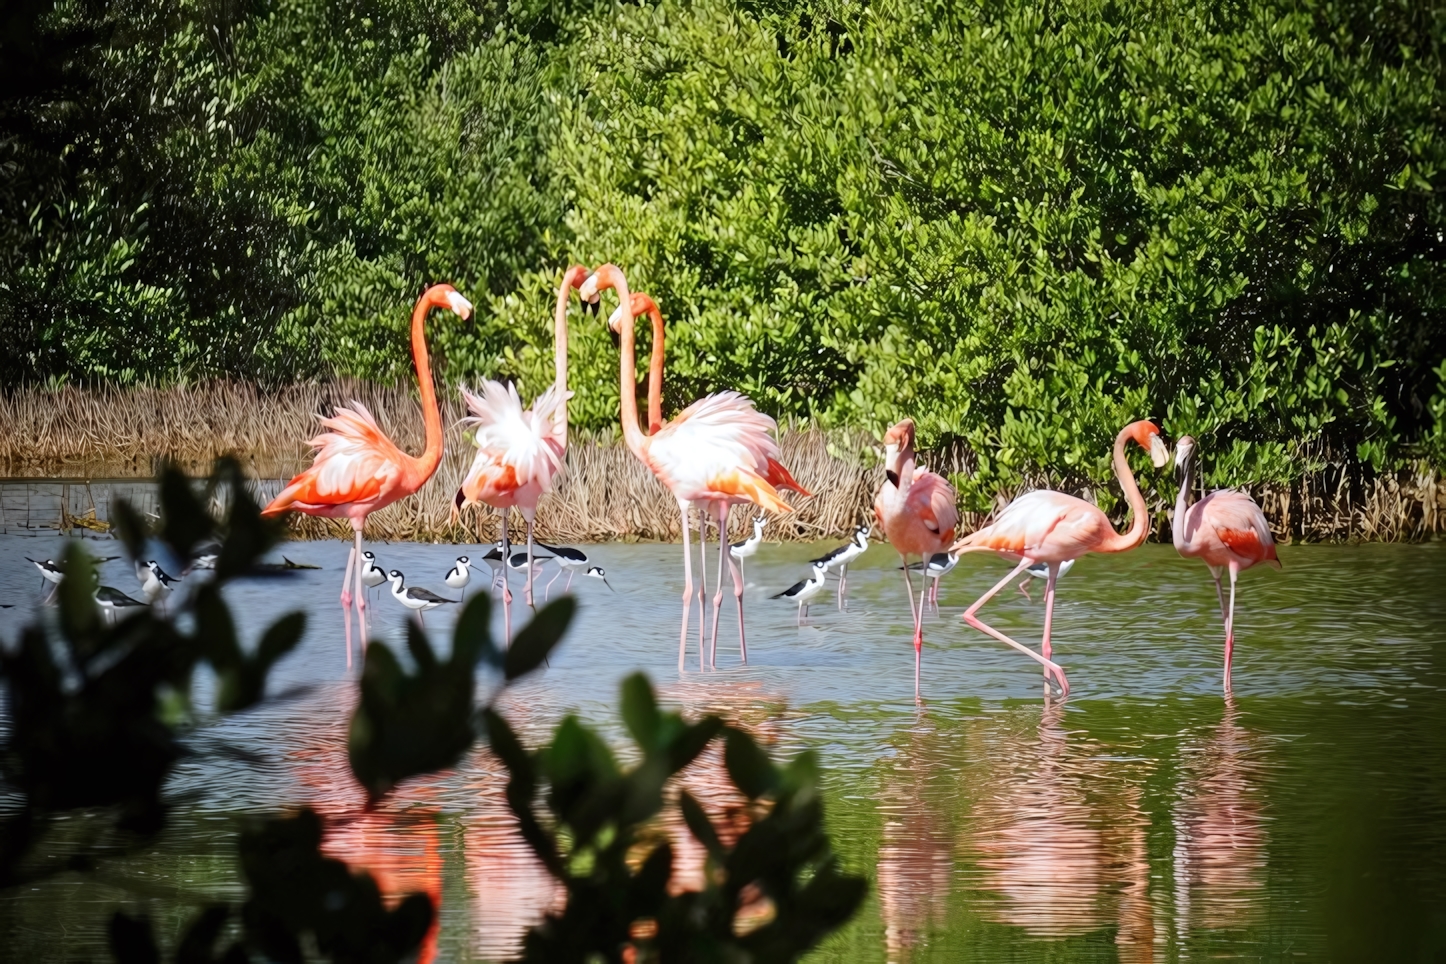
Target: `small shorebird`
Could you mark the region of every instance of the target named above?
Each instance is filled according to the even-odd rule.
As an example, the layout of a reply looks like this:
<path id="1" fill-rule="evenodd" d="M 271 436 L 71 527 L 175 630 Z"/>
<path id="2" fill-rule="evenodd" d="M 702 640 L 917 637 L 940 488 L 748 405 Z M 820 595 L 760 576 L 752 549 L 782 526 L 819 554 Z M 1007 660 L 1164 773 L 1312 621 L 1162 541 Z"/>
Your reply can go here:
<path id="1" fill-rule="evenodd" d="M 110 620 L 114 624 L 117 610 L 146 607 L 147 603 L 135 599 L 112 587 L 104 586 L 98 586 L 94 593 L 94 597 L 102 610 L 109 616 Z"/>
<path id="2" fill-rule="evenodd" d="M 403 573 L 395 569 L 390 571 L 391 593 L 395 599 L 405 607 L 417 613 L 421 622 L 425 625 L 422 613 L 445 604 L 455 604 L 457 600 L 442 597 L 424 588 L 418 587 L 405 587 L 404 582 L 405 578 Z"/>
<path id="3" fill-rule="evenodd" d="M 365 592 L 379 586 L 387 581 L 387 575 L 385 570 L 376 564 L 375 556 L 373 552 L 369 550 L 362 553 L 361 572 L 361 579 Z"/>
<path id="4" fill-rule="evenodd" d="M 221 546 L 213 541 L 202 544 L 193 550 L 190 563 L 183 572 L 183 576 L 194 570 L 214 570 L 221 551 Z"/>
<path id="5" fill-rule="evenodd" d="M 553 561 L 558 565 L 558 571 L 549 582 L 545 590 L 545 599 L 547 598 L 552 585 L 563 571 L 568 571 L 569 577 L 563 592 L 569 591 L 574 576 L 577 571 L 585 571 L 589 565 L 589 558 L 585 553 L 574 547 L 548 545 L 539 541 L 535 544 L 541 548 L 553 553 Z"/>
<path id="6" fill-rule="evenodd" d="M 816 561 L 813 564 L 813 573 L 809 578 L 799 582 L 770 598 L 786 598 L 798 602 L 798 626 L 806 618 L 809 601 L 821 592 L 827 582 L 827 568 L 824 563 Z"/>
<path id="7" fill-rule="evenodd" d="M 504 545 L 499 540 L 481 557 L 481 561 L 488 565 L 492 573 L 490 591 L 495 591 L 498 587 L 504 562 Z"/>
<path id="8" fill-rule="evenodd" d="M 174 584 L 178 581 L 164 572 L 155 560 L 149 560 L 143 566 L 137 566 L 137 576 L 142 584 L 142 590 L 149 603 L 155 603 L 161 596 L 167 596 L 174 591 Z"/>
<path id="9" fill-rule="evenodd" d="M 41 588 L 45 588 L 46 583 L 50 584 L 51 588 L 44 601 L 48 603 L 52 599 L 64 577 L 64 568 L 51 559 L 37 560 L 24 557 L 37 567 L 43 580 Z"/>
<path id="10" fill-rule="evenodd" d="M 603 568 L 598 566 L 592 566 L 585 571 L 584 576 L 600 579 L 612 591 L 616 592 L 607 581 L 605 572 Z"/>
<path id="11" fill-rule="evenodd" d="M 812 562 L 825 564 L 828 570 L 840 566 L 839 579 L 837 590 L 837 600 L 840 610 L 846 607 L 847 566 L 867 550 L 869 544 L 870 528 L 866 525 L 859 525 L 856 529 L 850 542 L 833 550 Z"/>
<path id="12" fill-rule="evenodd" d="M 1035 578 L 1045 579 L 1048 575 L 1048 564 L 1041 562 L 1026 568 L 1026 577 L 1018 584 L 1018 590 L 1028 600 L 1032 602 L 1032 598 L 1028 591 L 1028 587 Z M 1063 577 L 1075 564 L 1076 560 L 1070 559 L 1061 563 L 1057 577 Z"/>
<path id="13" fill-rule="evenodd" d="M 514 553 L 508 558 L 507 568 L 512 571 L 524 574 L 528 574 L 529 564 L 529 554 L 525 551 L 519 551 Z M 532 574 L 534 578 L 541 570 L 545 563 L 552 560 L 554 556 L 539 556 L 534 553 L 531 558 Z"/>
<path id="14" fill-rule="evenodd" d="M 754 532 L 746 541 L 730 544 L 729 549 L 730 556 L 739 562 L 740 572 L 740 579 L 746 581 L 746 570 L 744 564 L 746 559 L 756 554 L 761 544 L 766 517 L 760 515 L 753 519 Z"/>
<path id="15" fill-rule="evenodd" d="M 927 601 L 933 604 L 936 614 L 938 610 L 938 596 L 939 580 L 953 570 L 957 566 L 959 555 L 946 552 L 933 553 L 926 563 L 917 563 L 911 564 L 910 568 L 915 571 L 923 570 L 927 579 L 931 580 Z"/>
<path id="16" fill-rule="evenodd" d="M 461 591 L 463 598 L 465 598 L 465 591 L 471 579 L 471 564 L 469 559 L 466 555 L 457 557 L 455 564 L 444 577 L 444 581 L 447 586 Z"/>

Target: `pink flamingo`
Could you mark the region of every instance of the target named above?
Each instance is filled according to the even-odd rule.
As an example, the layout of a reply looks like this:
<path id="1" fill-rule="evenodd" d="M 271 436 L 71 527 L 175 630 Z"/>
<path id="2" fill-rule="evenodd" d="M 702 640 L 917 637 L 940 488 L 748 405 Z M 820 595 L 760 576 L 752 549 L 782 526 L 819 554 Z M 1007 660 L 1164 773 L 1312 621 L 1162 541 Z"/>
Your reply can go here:
<path id="1" fill-rule="evenodd" d="M 965 621 L 988 635 L 1020 650 L 1044 665 L 1046 687 L 1052 674 L 1058 681 L 1062 695 L 1068 695 L 1068 683 L 1062 668 L 1052 661 L 1050 637 L 1056 585 L 1062 564 L 1093 552 L 1119 552 L 1136 548 L 1148 535 L 1147 507 L 1127 461 L 1125 443 L 1131 440 L 1150 453 L 1154 466 L 1163 467 L 1170 458 L 1157 425 L 1144 419 L 1127 425 L 1118 435 L 1114 445 L 1113 467 L 1134 515 L 1129 531 L 1118 534 L 1100 508 L 1079 498 L 1051 490 L 1039 490 L 1025 493 L 1006 506 L 995 522 L 956 542 L 951 551 L 992 551 L 1011 561 L 1019 560 L 1016 567 L 964 612 Z M 984 623 L 975 614 L 993 596 L 1025 569 L 1041 562 L 1048 564 L 1042 654 L 1038 654 Z"/>
<path id="2" fill-rule="evenodd" d="M 1179 440 L 1176 450 L 1176 466 L 1180 484 L 1176 502 L 1173 529 L 1173 543 L 1181 556 L 1201 558 L 1207 565 L 1213 577 L 1226 633 L 1224 656 L 1224 691 L 1231 693 L 1231 670 L 1233 651 L 1233 617 L 1238 573 L 1263 562 L 1281 569 L 1270 528 L 1259 505 L 1246 493 L 1234 490 L 1216 490 L 1191 506 L 1190 499 L 1196 468 L 1196 441 L 1187 435 Z M 1231 589 L 1229 607 L 1225 604 L 1221 583 L 1221 569 L 1229 569 Z"/>
<path id="3" fill-rule="evenodd" d="M 366 640 L 365 611 L 366 605 L 361 560 L 363 530 L 367 515 L 419 490 L 435 473 L 443 454 L 443 432 L 425 338 L 425 321 L 431 308 L 448 308 L 466 320 L 473 306 L 448 283 L 430 286 L 416 302 L 411 319 L 411 348 L 419 384 L 425 431 L 425 450 L 419 459 L 402 452 L 382 431 L 365 405 L 352 401 L 352 408 L 338 407 L 333 417 L 319 420 L 327 431 L 309 442 L 318 449 L 313 465 L 297 476 L 261 511 L 268 518 L 292 510 L 319 517 L 351 519 L 355 541 L 349 555 L 340 600 L 346 615 L 348 668 L 351 664 L 350 607 L 355 598 L 363 646 Z M 351 594 L 353 569 L 356 573 L 356 597 Z"/>
<path id="4" fill-rule="evenodd" d="M 490 380 L 484 382 L 479 396 L 463 388 L 462 395 L 472 415 L 461 423 L 476 426 L 474 441 L 478 452 L 454 500 L 454 515 L 472 504 L 481 503 L 500 509 L 504 560 L 502 567 L 506 635 L 510 638 L 510 609 L 508 519 L 512 507 L 519 509 L 527 524 L 527 576 L 524 601 L 533 606 L 534 521 L 538 500 L 547 492 L 562 469 L 567 442 L 567 400 L 571 395 L 567 388 L 567 314 L 571 290 L 579 286 L 588 274 L 586 266 L 572 266 L 564 272 L 558 290 L 554 321 L 555 382 L 536 399 L 530 411 L 524 411 L 515 386 Z"/>
<path id="5" fill-rule="evenodd" d="M 914 622 L 914 644 L 916 659 L 915 684 L 918 697 L 922 643 L 922 618 L 927 588 L 921 589 L 919 604 L 915 609 L 909 565 L 909 554 L 919 555 L 925 566 L 934 554 L 944 551 L 954 540 L 959 517 L 956 507 L 957 495 L 952 486 L 942 477 L 916 465 L 915 423 L 907 417 L 892 427 L 884 437 L 886 479 L 875 499 L 874 512 L 877 528 L 901 555 L 907 592 Z"/>
<path id="6" fill-rule="evenodd" d="M 770 512 L 792 512 L 792 508 L 779 496 L 778 488 L 790 488 L 808 495 L 778 460 L 779 451 L 772 435 L 777 423 L 755 409 L 750 399 L 733 391 L 707 395 L 647 436 L 638 424 L 634 316 L 635 306 L 648 307 L 650 316 L 657 312 L 655 303 L 634 300 L 621 269 L 605 263 L 584 282 L 579 293 L 585 301 L 596 301 L 601 290 L 614 287 L 625 310 L 614 318 L 620 339 L 620 406 L 625 441 L 633 452 L 671 492 L 680 506 L 684 549 L 685 581 L 679 655 L 679 670 L 684 666 L 693 583 L 688 506 L 699 504 L 701 531 L 707 506 L 716 506 L 720 532 L 725 532 L 729 505 L 748 501 Z M 714 608 L 714 633 L 721 600 L 721 573 L 725 559 L 731 566 L 739 617 L 740 651 L 746 661 L 741 580 L 727 553 L 727 539 L 721 538 L 719 589 Z M 658 312 L 654 322 L 654 357 L 662 357 L 661 316 Z M 650 377 L 649 393 L 661 389 L 661 377 Z M 700 630 L 700 668 L 704 657 L 704 641 Z"/>

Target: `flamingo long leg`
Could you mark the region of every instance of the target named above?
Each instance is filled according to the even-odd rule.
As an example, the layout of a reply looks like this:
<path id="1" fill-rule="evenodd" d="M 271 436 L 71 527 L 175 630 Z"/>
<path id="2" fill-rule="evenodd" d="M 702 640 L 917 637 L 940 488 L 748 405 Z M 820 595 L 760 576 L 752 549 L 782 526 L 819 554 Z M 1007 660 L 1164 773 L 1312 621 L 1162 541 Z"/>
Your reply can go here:
<path id="1" fill-rule="evenodd" d="M 915 611 L 912 589 L 912 582 L 909 572 L 909 564 L 907 555 L 901 555 L 903 562 L 903 571 L 914 623 L 914 645 L 916 657 L 916 671 L 915 675 L 916 689 L 916 700 L 919 694 L 920 684 L 921 655 L 922 643 L 922 609 L 924 604 L 925 590 L 921 589 L 919 608 Z"/>
<path id="2" fill-rule="evenodd" d="M 997 583 L 965 611 L 963 619 L 975 628 L 996 639 L 1007 644 L 1035 660 L 1058 671 L 1058 678 L 1061 682 L 1063 695 L 1068 694 L 1068 685 L 1062 669 L 1056 664 L 1030 649 L 984 623 L 975 614 L 985 603 L 1008 584 L 1034 560 L 1024 557 L 1016 568 Z"/>
<path id="3" fill-rule="evenodd" d="M 355 570 L 356 590 L 356 599 L 360 637 L 360 650 L 364 658 L 368 643 L 368 633 L 366 619 L 367 597 L 367 590 L 363 581 L 363 571 L 362 524 L 355 524 L 355 538 L 354 547 L 357 563 Z"/>
<path id="4" fill-rule="evenodd" d="M 686 645 L 689 631 L 689 613 L 693 590 L 691 559 L 691 532 L 688 514 L 688 502 L 679 501 L 682 523 L 683 549 L 685 569 L 685 583 L 682 596 L 682 618 L 678 664 L 679 671 L 683 672 L 685 668 Z"/>
<path id="5" fill-rule="evenodd" d="M 1041 648 L 1041 653 L 1045 659 L 1050 659 L 1052 655 L 1052 649 L 1050 640 L 1052 625 L 1052 613 L 1055 599 L 1059 565 L 1053 562 L 1049 566 L 1045 592 L 1045 615 L 1044 630 Z M 1052 674 L 1049 668 L 1045 666 L 1044 673 L 1046 687 Z"/>
<path id="6" fill-rule="evenodd" d="M 1231 668 L 1233 656 L 1233 624 L 1237 579 L 1239 567 L 1233 560 L 1229 565 L 1230 583 L 1230 593 L 1229 608 L 1226 621 L 1224 690 L 1228 693 L 1232 690 L 1231 677 Z"/>
<path id="7" fill-rule="evenodd" d="M 534 527 L 534 517 L 531 512 L 523 511 L 527 527 L 527 578 L 525 596 L 525 600 L 528 606 L 535 608 L 533 593 L 533 585 L 534 569 L 533 565 L 534 553 L 533 531 Z"/>
<path id="8" fill-rule="evenodd" d="M 708 519 L 707 502 L 699 502 L 696 506 L 698 512 L 700 547 L 700 579 L 697 590 L 699 609 L 699 632 L 700 670 L 702 670 L 706 656 L 705 651 L 706 629 L 706 528 Z"/>
<path id="9" fill-rule="evenodd" d="M 340 600 L 344 612 L 346 633 L 346 644 L 347 666 L 350 671 L 352 665 L 351 609 L 352 601 L 350 591 L 353 569 L 356 562 L 358 553 L 355 545 L 350 547 Z"/>
<path id="10" fill-rule="evenodd" d="M 1019 592 L 1029 601 L 1032 603 L 1032 598 L 1029 593 L 1027 587 L 1032 583 L 1034 576 L 1030 574 L 1020 581 L 1018 588 Z"/>
<path id="11" fill-rule="evenodd" d="M 709 660 L 710 668 L 716 668 L 716 645 L 723 592 L 723 582 L 724 568 L 728 558 L 727 519 L 730 507 L 726 501 L 720 501 L 717 505 L 717 519 L 719 534 L 719 549 L 717 585 L 713 603 L 713 624 L 709 647 L 710 651 Z"/>
<path id="12" fill-rule="evenodd" d="M 510 625 L 510 606 L 512 599 L 509 583 L 508 572 L 510 557 L 510 542 L 508 536 L 508 517 L 510 513 L 510 509 L 502 508 L 501 513 L 501 540 L 503 544 L 501 574 L 504 617 L 504 637 L 506 645 L 510 647 L 511 636 Z"/>

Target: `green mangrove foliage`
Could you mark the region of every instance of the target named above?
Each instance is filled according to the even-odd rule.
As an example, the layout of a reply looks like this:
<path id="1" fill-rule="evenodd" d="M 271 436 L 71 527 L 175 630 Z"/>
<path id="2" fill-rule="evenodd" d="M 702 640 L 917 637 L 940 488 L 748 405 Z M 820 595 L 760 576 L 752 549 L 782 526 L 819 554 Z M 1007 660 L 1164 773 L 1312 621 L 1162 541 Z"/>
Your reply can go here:
<path id="1" fill-rule="evenodd" d="M 614 260 L 659 301 L 670 324 L 669 407 L 723 387 L 744 390 L 772 414 L 877 430 L 910 413 L 929 442 L 962 441 L 978 461 L 963 494 L 976 507 L 1026 473 L 1080 481 L 1108 477 L 1108 441 L 1125 420 L 1151 414 L 1210 447 L 1215 481 L 1289 481 L 1329 460 L 1379 472 L 1420 456 L 1446 460 L 1442 78 L 1445 3 L 1284 0 L 952 4 L 923 0 L 662 0 L 634 5 L 387 0 L 341 6 L 306 0 L 233 4 L 63 1 L 5 44 L 55 68 L 2 107 L 15 179 L 6 191 L 0 311 L 15 377 L 164 379 L 226 373 L 276 380 L 340 373 L 392 380 L 408 374 L 404 332 L 409 302 L 425 281 L 446 276 L 482 305 L 477 322 L 439 321 L 434 337 L 446 380 L 515 377 L 531 393 L 550 380 L 550 290 L 565 262 Z M 588 428 L 615 423 L 616 357 L 601 324 L 577 318 L 572 416 Z"/>

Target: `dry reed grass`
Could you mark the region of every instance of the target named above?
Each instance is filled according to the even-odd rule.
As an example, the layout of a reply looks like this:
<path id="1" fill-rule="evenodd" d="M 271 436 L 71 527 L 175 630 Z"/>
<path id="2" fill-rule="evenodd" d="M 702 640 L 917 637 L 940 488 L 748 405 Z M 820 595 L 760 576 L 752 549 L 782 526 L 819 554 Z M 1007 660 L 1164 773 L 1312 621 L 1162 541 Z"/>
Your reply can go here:
<path id="1" fill-rule="evenodd" d="M 163 457 L 200 474 L 222 453 L 239 454 L 257 480 L 284 480 L 309 463 L 317 417 L 354 398 L 365 403 L 404 451 L 419 452 L 424 442 L 414 389 L 348 381 L 293 385 L 270 392 L 236 381 L 168 388 L 24 389 L 0 393 L 0 476 L 87 478 L 149 477 Z M 1446 530 L 1446 485 L 1431 466 L 1368 479 L 1334 466 L 1285 486 L 1255 486 L 1252 490 L 1282 541 L 1421 540 Z M 538 533 L 545 541 L 678 540 L 680 519 L 675 501 L 616 438 L 574 434 L 561 484 L 538 508 Z M 866 454 L 875 442 L 861 433 L 792 427 L 780 436 L 785 462 L 814 497 L 789 497 L 797 511 L 769 525 L 769 539 L 807 541 L 844 536 L 868 514 L 883 473 Z M 419 493 L 370 517 L 369 538 L 420 541 L 491 541 L 498 530 L 496 513 L 471 510 L 455 525 L 451 520 L 452 501 L 473 453 L 454 426 L 464 413 L 454 392 L 442 393 L 448 448 L 435 478 Z M 349 530 L 335 521 L 293 516 L 293 531 L 300 538 L 344 537 Z M 974 465 L 970 452 L 954 449 L 924 456 L 933 469 L 947 473 L 967 473 Z M 1151 500 L 1158 534 L 1168 533 L 1167 504 L 1157 496 Z M 749 529 L 749 513 L 738 509 L 730 517 L 730 534 L 736 539 Z M 983 513 L 963 513 L 961 530 L 969 531 L 986 521 Z M 1016 493 L 999 493 L 999 505 Z"/>

